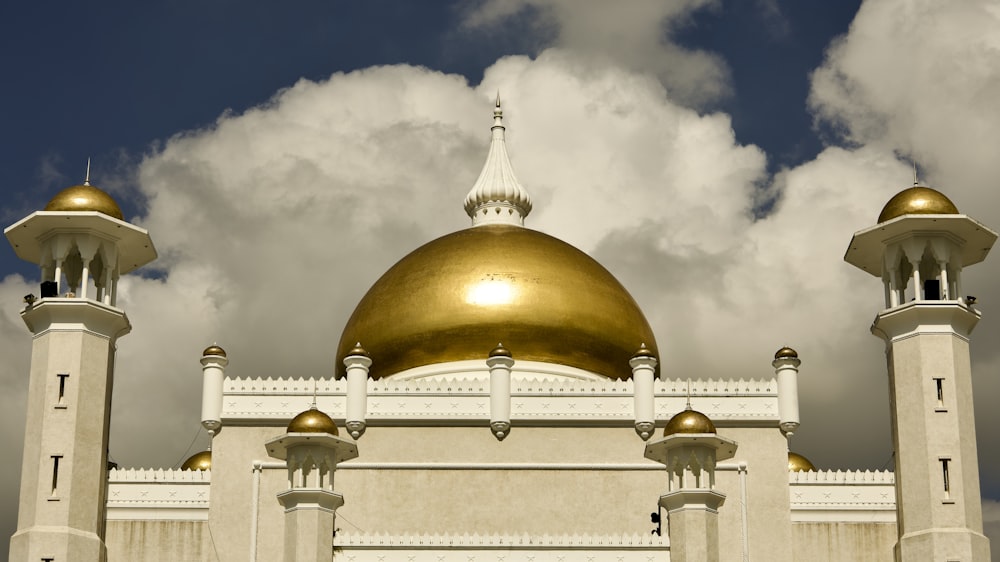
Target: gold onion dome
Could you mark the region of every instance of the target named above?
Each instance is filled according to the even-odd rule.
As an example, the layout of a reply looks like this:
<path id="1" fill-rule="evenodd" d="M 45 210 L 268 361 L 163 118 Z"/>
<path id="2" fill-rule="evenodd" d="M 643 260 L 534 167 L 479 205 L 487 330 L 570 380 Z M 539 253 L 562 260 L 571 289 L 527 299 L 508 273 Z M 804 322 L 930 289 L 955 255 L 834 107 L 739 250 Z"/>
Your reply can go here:
<path id="1" fill-rule="evenodd" d="M 788 470 L 793 472 L 802 471 L 815 471 L 816 469 L 814 465 L 805 457 L 796 453 L 790 452 L 788 454 Z"/>
<path id="2" fill-rule="evenodd" d="M 225 350 L 219 346 L 214 344 L 205 349 L 203 352 L 203 356 L 216 356 L 227 357 Z"/>
<path id="3" fill-rule="evenodd" d="M 699 434 L 716 433 L 716 429 L 713 422 L 705 415 L 695 410 L 689 408 L 673 416 L 668 422 L 664 429 L 664 437 L 676 434 Z"/>
<path id="4" fill-rule="evenodd" d="M 211 470 L 211 450 L 207 450 L 195 454 L 188 458 L 181 466 L 181 470 Z"/>
<path id="5" fill-rule="evenodd" d="M 86 182 L 82 185 L 75 185 L 62 190 L 51 199 L 43 210 L 48 211 L 75 212 L 96 211 L 119 220 L 124 220 L 123 214 L 119 206 L 111 196 L 102 190 Z"/>
<path id="6" fill-rule="evenodd" d="M 302 412 L 293 418 L 287 426 L 287 433 L 328 433 L 334 435 L 339 435 L 339 431 L 336 425 L 328 415 L 313 407 L 308 410 Z"/>
<path id="7" fill-rule="evenodd" d="M 878 218 L 878 223 L 882 223 L 901 216 L 911 214 L 959 214 L 958 209 L 950 199 L 940 192 L 931 188 L 920 186 L 913 186 L 898 193 L 888 201 L 882 210 Z"/>
<path id="8" fill-rule="evenodd" d="M 451 361 L 483 359 L 483 352 L 500 341 L 516 352 L 518 361 L 536 361 L 571 366 L 611 378 L 626 379 L 632 375 L 629 365 L 637 341 L 644 341 L 655 354 L 655 337 L 634 299 L 604 267 L 575 247 L 540 232 L 511 224 L 485 224 L 446 235 L 422 246 L 399 261 L 376 282 L 360 302 L 344 328 L 336 356 L 344 358 L 356 341 L 363 341 L 372 357 L 371 377 L 377 379 L 412 368 Z M 346 369 L 338 362 L 339 376 Z"/>
<path id="9" fill-rule="evenodd" d="M 774 356 L 775 360 L 781 359 L 794 358 L 798 358 L 798 355 L 796 351 L 790 347 L 784 346 L 777 351 Z"/>

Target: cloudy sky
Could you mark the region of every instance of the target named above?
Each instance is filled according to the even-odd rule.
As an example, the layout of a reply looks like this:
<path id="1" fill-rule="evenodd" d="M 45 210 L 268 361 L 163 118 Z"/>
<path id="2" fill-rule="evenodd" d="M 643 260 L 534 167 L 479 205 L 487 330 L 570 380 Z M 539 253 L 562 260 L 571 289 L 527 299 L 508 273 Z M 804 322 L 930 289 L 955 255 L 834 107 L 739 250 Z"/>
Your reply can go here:
<path id="1" fill-rule="evenodd" d="M 912 182 L 912 160 L 924 182 L 945 192 L 962 211 L 998 229 L 1000 161 L 1000 4 L 993 0 L 942 3 L 930 0 L 802 1 L 640 0 L 624 3 L 560 0 L 421 2 L 181 2 L 155 4 L 111 1 L 61 6 L 25 2 L 9 6 L 0 21 L 0 63 L 6 83 L 0 108 L 0 182 L 5 195 L 0 217 L 9 225 L 83 177 L 87 157 L 93 158 L 92 180 L 121 201 L 128 219 L 150 230 L 161 259 L 121 284 L 122 300 L 135 328 L 119 345 L 110 455 L 123 466 L 174 466 L 206 442 L 199 430 L 201 349 L 216 340 L 230 352 L 230 375 L 326 377 L 333 373 L 332 349 L 354 305 L 383 271 L 420 243 L 468 225 L 461 203 L 486 157 L 493 95 L 502 92 L 512 164 L 536 203 L 527 224 L 579 246 L 607 266 L 635 296 L 655 329 L 666 375 L 724 378 L 770 377 L 772 352 L 786 343 L 800 350 L 803 425 L 792 446 L 822 468 L 885 468 L 892 465 L 883 344 L 867 330 L 883 299 L 880 282 L 841 261 L 852 233 L 873 224 L 884 202 Z M 0 441 L 12 460 L 0 474 L 0 535 L 14 530 L 30 339 L 18 315 L 22 295 L 37 290 L 37 270 L 3 247 L 0 326 Z M 994 256 L 964 275 L 966 293 L 977 295 L 984 315 L 973 340 L 978 439 L 986 516 L 993 536 L 1000 532 L 1000 410 L 991 404 L 1000 394 L 1000 308 L 995 307 L 1000 258 Z"/>

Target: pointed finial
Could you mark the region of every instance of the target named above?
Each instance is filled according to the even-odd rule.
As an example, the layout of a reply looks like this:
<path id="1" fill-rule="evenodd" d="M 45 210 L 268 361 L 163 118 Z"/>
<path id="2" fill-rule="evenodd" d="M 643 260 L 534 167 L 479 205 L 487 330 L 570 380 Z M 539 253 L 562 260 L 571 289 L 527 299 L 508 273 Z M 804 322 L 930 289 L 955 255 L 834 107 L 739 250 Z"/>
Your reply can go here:
<path id="1" fill-rule="evenodd" d="M 911 162 L 913 169 L 913 183 L 914 187 L 919 185 L 918 181 L 918 177 L 917 166 L 915 160 L 912 160 Z"/>
<path id="2" fill-rule="evenodd" d="M 486 162 L 476 182 L 466 197 L 464 206 L 474 225 L 502 223 L 523 226 L 523 219 L 531 212 L 531 201 L 527 192 L 517 179 L 512 169 L 506 149 L 505 130 L 503 123 L 500 96 L 498 90 L 493 113 L 494 120 L 491 130 L 491 143 Z"/>
<path id="3" fill-rule="evenodd" d="M 87 163 L 86 174 L 85 179 L 83 185 L 88 186 L 92 185 L 91 184 L 89 179 L 90 175 L 91 161 L 91 160 L 88 156 Z"/>
<path id="4" fill-rule="evenodd" d="M 692 410 L 691 399 L 691 380 L 689 377 L 687 381 L 686 399 L 686 403 L 685 410 Z"/>
<path id="5" fill-rule="evenodd" d="M 317 383 L 315 379 L 313 379 L 314 386 L 312 400 L 310 407 L 311 410 L 315 410 L 318 409 L 317 406 Z"/>

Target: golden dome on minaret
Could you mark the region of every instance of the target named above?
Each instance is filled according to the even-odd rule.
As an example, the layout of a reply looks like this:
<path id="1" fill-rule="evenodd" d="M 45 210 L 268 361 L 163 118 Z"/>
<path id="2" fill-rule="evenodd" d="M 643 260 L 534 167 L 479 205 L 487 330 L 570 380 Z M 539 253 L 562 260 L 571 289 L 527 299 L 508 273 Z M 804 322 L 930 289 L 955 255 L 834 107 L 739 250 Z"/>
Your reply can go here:
<path id="1" fill-rule="evenodd" d="M 797 453 L 789 452 L 788 455 L 788 470 L 793 472 L 800 471 L 815 471 L 816 469 L 814 465 L 805 457 Z"/>
<path id="2" fill-rule="evenodd" d="M 626 379 L 633 375 L 629 363 L 637 342 L 646 342 L 651 353 L 657 352 L 651 328 L 634 300 L 612 274 L 582 251 L 551 236 L 523 227 L 523 219 L 531 210 L 530 197 L 513 172 L 507 151 L 499 95 L 494 110 L 490 150 L 482 171 L 464 204 L 474 226 L 431 241 L 401 259 L 372 286 L 350 317 L 340 339 L 337 358 L 348 356 L 355 342 L 363 341 L 372 361 L 370 376 L 376 379 L 418 367 L 464 360 L 483 360 L 484 353 L 500 342 L 515 353 L 518 362 L 540 362 L 573 367 L 611 378 Z M 338 376 L 346 373 L 342 361 L 337 360 Z"/>
<path id="3" fill-rule="evenodd" d="M 717 432 L 713 422 L 705 415 L 689 407 L 673 416 L 668 422 L 664 428 L 663 436 L 668 436 L 676 434 L 694 433 L 701 434 L 713 434 Z"/>
<path id="4" fill-rule="evenodd" d="M 75 185 L 62 190 L 51 199 L 43 210 L 47 211 L 68 212 L 96 211 L 120 220 L 124 220 L 123 213 L 114 199 L 104 191 L 90 184 L 90 161 L 88 158 L 86 176 L 82 185 Z"/>
<path id="5" fill-rule="evenodd" d="M 334 435 L 339 435 L 339 431 L 334 421 L 326 414 L 314 406 L 309 409 L 300 413 L 291 420 L 287 427 L 287 433 L 328 433 Z"/>
<path id="6" fill-rule="evenodd" d="M 883 208 L 878 218 L 878 223 L 882 223 L 901 216 L 911 214 L 959 214 L 958 209 L 950 199 L 940 192 L 931 188 L 916 185 L 903 190 L 890 199 Z"/>
<path id="7" fill-rule="evenodd" d="M 181 470 L 211 470 L 211 450 L 207 450 L 195 454 L 188 458 L 181 466 Z"/>

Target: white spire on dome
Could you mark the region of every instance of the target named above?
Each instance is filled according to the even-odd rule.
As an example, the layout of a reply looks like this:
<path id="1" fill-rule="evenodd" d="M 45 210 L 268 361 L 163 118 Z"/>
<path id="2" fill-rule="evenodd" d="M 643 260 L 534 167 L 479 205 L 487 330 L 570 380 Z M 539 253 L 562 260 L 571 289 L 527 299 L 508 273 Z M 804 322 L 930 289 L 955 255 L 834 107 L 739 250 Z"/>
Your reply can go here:
<path id="1" fill-rule="evenodd" d="M 472 219 L 473 226 L 495 223 L 521 225 L 531 210 L 531 202 L 528 193 L 515 176 L 506 150 L 505 139 L 505 128 L 502 122 L 502 111 L 498 92 L 494 112 L 494 123 L 492 127 L 492 140 L 486 162 L 476 182 L 466 197 L 464 206 L 466 211 Z"/>

